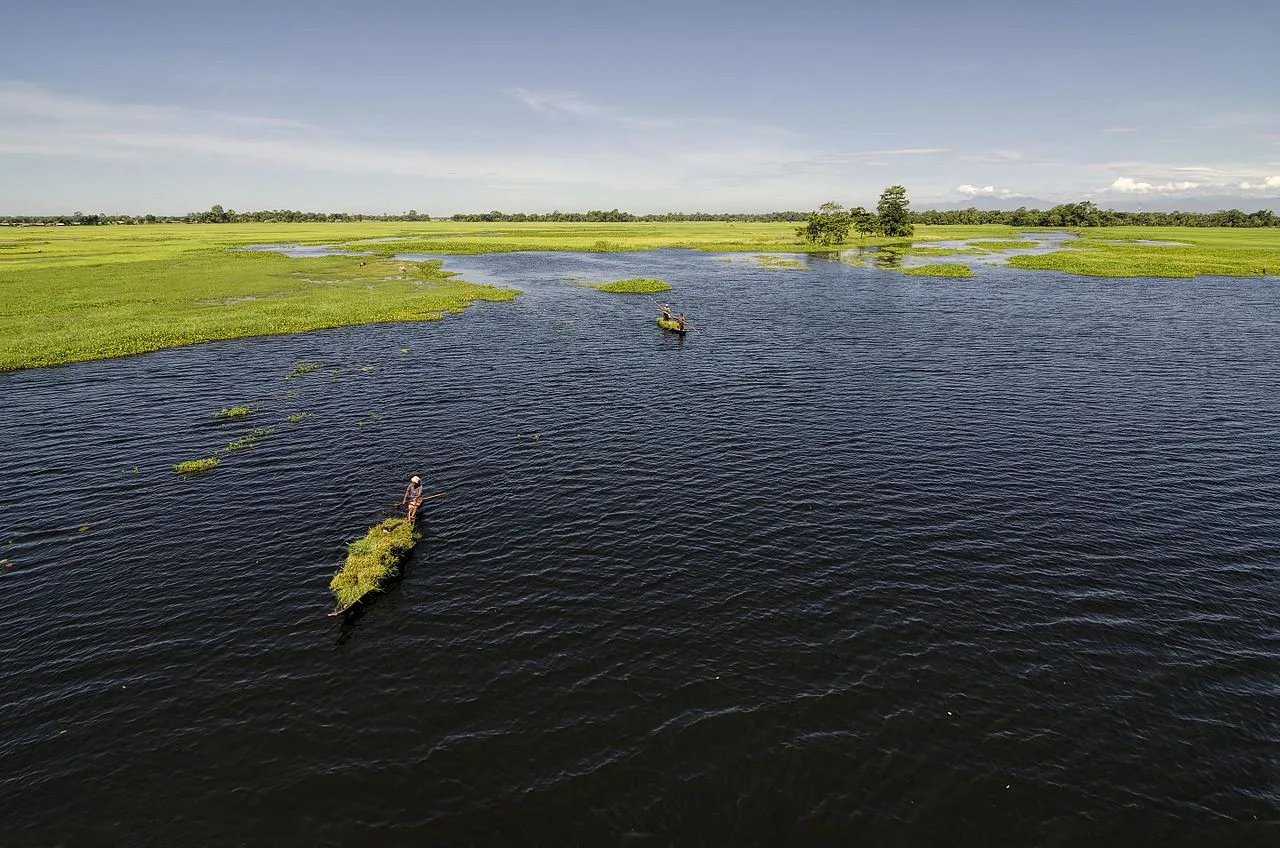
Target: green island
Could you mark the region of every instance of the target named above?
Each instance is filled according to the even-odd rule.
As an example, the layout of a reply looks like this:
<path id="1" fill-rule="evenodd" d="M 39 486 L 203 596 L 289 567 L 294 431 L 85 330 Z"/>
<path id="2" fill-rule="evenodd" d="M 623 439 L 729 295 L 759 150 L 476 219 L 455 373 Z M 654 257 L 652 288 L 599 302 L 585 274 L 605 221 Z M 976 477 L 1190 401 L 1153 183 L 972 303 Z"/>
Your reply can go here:
<path id="1" fill-rule="evenodd" d="M 957 263 L 934 263 L 920 266 L 893 269 L 901 273 L 911 275 L 955 278 L 975 276 L 972 270 L 968 265 Z"/>
<path id="2" fill-rule="evenodd" d="M 671 286 L 662 280 L 651 278 L 632 278 L 606 283 L 584 284 L 588 287 L 602 291 L 617 293 L 652 293 L 672 290 Z"/>
<path id="3" fill-rule="evenodd" d="M 892 246 L 906 255 L 942 255 L 930 241 L 984 239 L 961 249 L 988 251 L 1023 245 L 1012 240 L 1020 234 L 1061 230 L 996 224 L 917 224 L 910 239 L 862 233 L 820 244 L 800 240 L 793 221 L 478 222 L 446 220 L 196 224 L 139 224 L 128 226 L 11 227 L 0 249 L 0 371 L 114 357 L 201 342 L 377 322 L 433 320 L 480 300 L 511 300 L 518 291 L 462 281 L 436 261 L 400 261 L 390 257 L 399 251 L 451 255 L 521 251 L 640 251 L 661 247 L 742 253 L 805 253 L 828 256 L 859 247 Z M 1275 275 L 1280 272 L 1280 228 L 1119 226 L 1073 228 L 1081 237 L 1048 254 L 1011 256 L 1009 266 L 1099 276 Z M 365 251 L 360 255 L 295 258 L 275 253 L 229 250 L 236 247 L 278 243 L 349 246 Z M 318 364 L 300 362 L 289 377 L 303 376 Z M 768 263 L 785 268 L 792 259 Z"/>
<path id="4" fill-rule="evenodd" d="M 335 608 L 332 614 L 336 615 L 348 609 L 368 594 L 382 588 L 384 582 L 398 573 L 400 564 L 422 537 L 414 525 L 404 518 L 389 518 L 370 528 L 366 535 L 348 545 L 348 555 L 344 565 L 331 579 L 330 588 L 335 597 Z"/>

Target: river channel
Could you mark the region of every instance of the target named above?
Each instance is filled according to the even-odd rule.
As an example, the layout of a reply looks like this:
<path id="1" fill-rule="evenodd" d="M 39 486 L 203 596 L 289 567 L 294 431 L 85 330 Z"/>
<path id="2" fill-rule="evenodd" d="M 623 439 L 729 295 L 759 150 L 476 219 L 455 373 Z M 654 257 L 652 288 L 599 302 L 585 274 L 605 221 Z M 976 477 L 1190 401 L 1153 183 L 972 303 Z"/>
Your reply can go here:
<path id="1" fill-rule="evenodd" d="M 1280 287 L 1276 278 L 1100 279 L 977 265 L 973 279 L 932 279 L 814 257 L 798 268 L 761 266 L 750 256 L 664 250 L 642 253 L 488 255 L 447 260 L 466 279 L 523 289 L 515 302 L 483 303 L 439 321 L 365 326 L 200 345 L 120 359 L 0 375 L 0 597 L 5 601 L 0 656 L 0 845 L 892 845 L 1125 843 L 1202 844 L 1273 839 L 1280 808 Z M 391 589 L 346 619 L 330 618 L 327 585 L 349 542 L 392 511 L 412 473 L 444 495 L 424 507 L 426 536 Z M 682 338 L 659 331 L 646 296 L 599 293 L 578 283 L 658 276 L 698 330 Z M 175 476 L 172 463 L 217 454 L 222 464 L 200 475 Z M 247 418 L 215 419 L 221 407 L 251 406 Z M 224 450 L 257 428 L 252 448 Z M 287 379 L 300 361 L 321 367 Z"/>

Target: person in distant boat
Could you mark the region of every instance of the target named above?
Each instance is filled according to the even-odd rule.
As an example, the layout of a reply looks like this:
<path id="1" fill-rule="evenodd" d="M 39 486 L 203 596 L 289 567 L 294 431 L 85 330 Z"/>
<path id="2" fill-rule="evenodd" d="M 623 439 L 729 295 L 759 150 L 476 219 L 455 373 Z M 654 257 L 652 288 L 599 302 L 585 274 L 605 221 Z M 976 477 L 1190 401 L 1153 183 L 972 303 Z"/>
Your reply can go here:
<path id="1" fill-rule="evenodd" d="M 675 320 L 671 314 L 669 305 L 663 304 L 659 304 L 660 314 L 660 319 L 668 321 Z"/>
<path id="2" fill-rule="evenodd" d="M 415 475 L 411 479 L 407 487 L 402 501 L 402 505 L 407 505 L 407 520 L 412 523 L 415 520 L 417 511 L 423 499 L 423 495 L 422 484 L 419 476 Z"/>
<path id="3" fill-rule="evenodd" d="M 682 332 L 685 331 L 686 317 L 683 312 L 675 319 L 679 326 L 679 330 Z"/>

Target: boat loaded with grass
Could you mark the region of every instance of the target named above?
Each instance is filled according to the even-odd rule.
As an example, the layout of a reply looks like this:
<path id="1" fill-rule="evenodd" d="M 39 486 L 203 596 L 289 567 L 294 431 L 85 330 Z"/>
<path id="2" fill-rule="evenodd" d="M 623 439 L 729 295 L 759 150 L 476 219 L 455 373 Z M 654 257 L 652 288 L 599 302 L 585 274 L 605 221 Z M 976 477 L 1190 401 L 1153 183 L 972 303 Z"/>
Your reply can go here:
<path id="1" fill-rule="evenodd" d="M 422 537 L 415 523 L 401 517 L 387 519 L 373 526 L 364 537 L 349 544 L 346 562 L 331 580 L 330 587 L 335 597 L 335 607 L 329 616 L 336 616 L 348 611 L 369 594 L 381 590 L 386 582 L 398 574 L 401 564 Z"/>

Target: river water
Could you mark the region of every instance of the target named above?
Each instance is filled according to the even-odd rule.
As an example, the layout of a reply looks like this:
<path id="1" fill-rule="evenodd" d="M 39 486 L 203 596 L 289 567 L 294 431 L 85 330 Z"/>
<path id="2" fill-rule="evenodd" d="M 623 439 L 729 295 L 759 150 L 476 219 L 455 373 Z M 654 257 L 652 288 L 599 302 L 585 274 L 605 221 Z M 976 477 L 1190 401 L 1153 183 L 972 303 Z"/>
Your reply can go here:
<path id="1" fill-rule="evenodd" d="M 637 254 L 516 254 L 450 259 L 468 280 L 505 282 L 527 292 L 514 302 L 481 304 L 438 322 L 378 325 L 202 345 L 116 360 L 0 375 L 0 578 L 5 624 L 0 647 L 0 845 L 902 844 L 1264 843 L 1280 818 L 1280 538 L 1275 516 L 1280 474 L 1280 287 L 1275 279 L 1097 279 L 980 266 L 974 279 L 935 280 L 812 258 L 802 270 L 761 268 L 748 257 L 668 250 Z M 424 507 L 427 533 L 399 582 L 347 620 L 330 618 L 327 585 L 347 542 L 387 515 L 413 472 L 444 496 Z M 647 297 L 600 293 L 574 283 L 656 275 L 676 286 L 667 297 L 702 330 L 681 338 L 659 332 Z M 213 454 L 255 428 L 274 430 L 203 475 L 178 477 L 170 464 Z M 241 403 L 255 408 L 247 419 L 215 420 L 214 412 Z M 323 367 L 285 380 L 300 360 Z"/>

